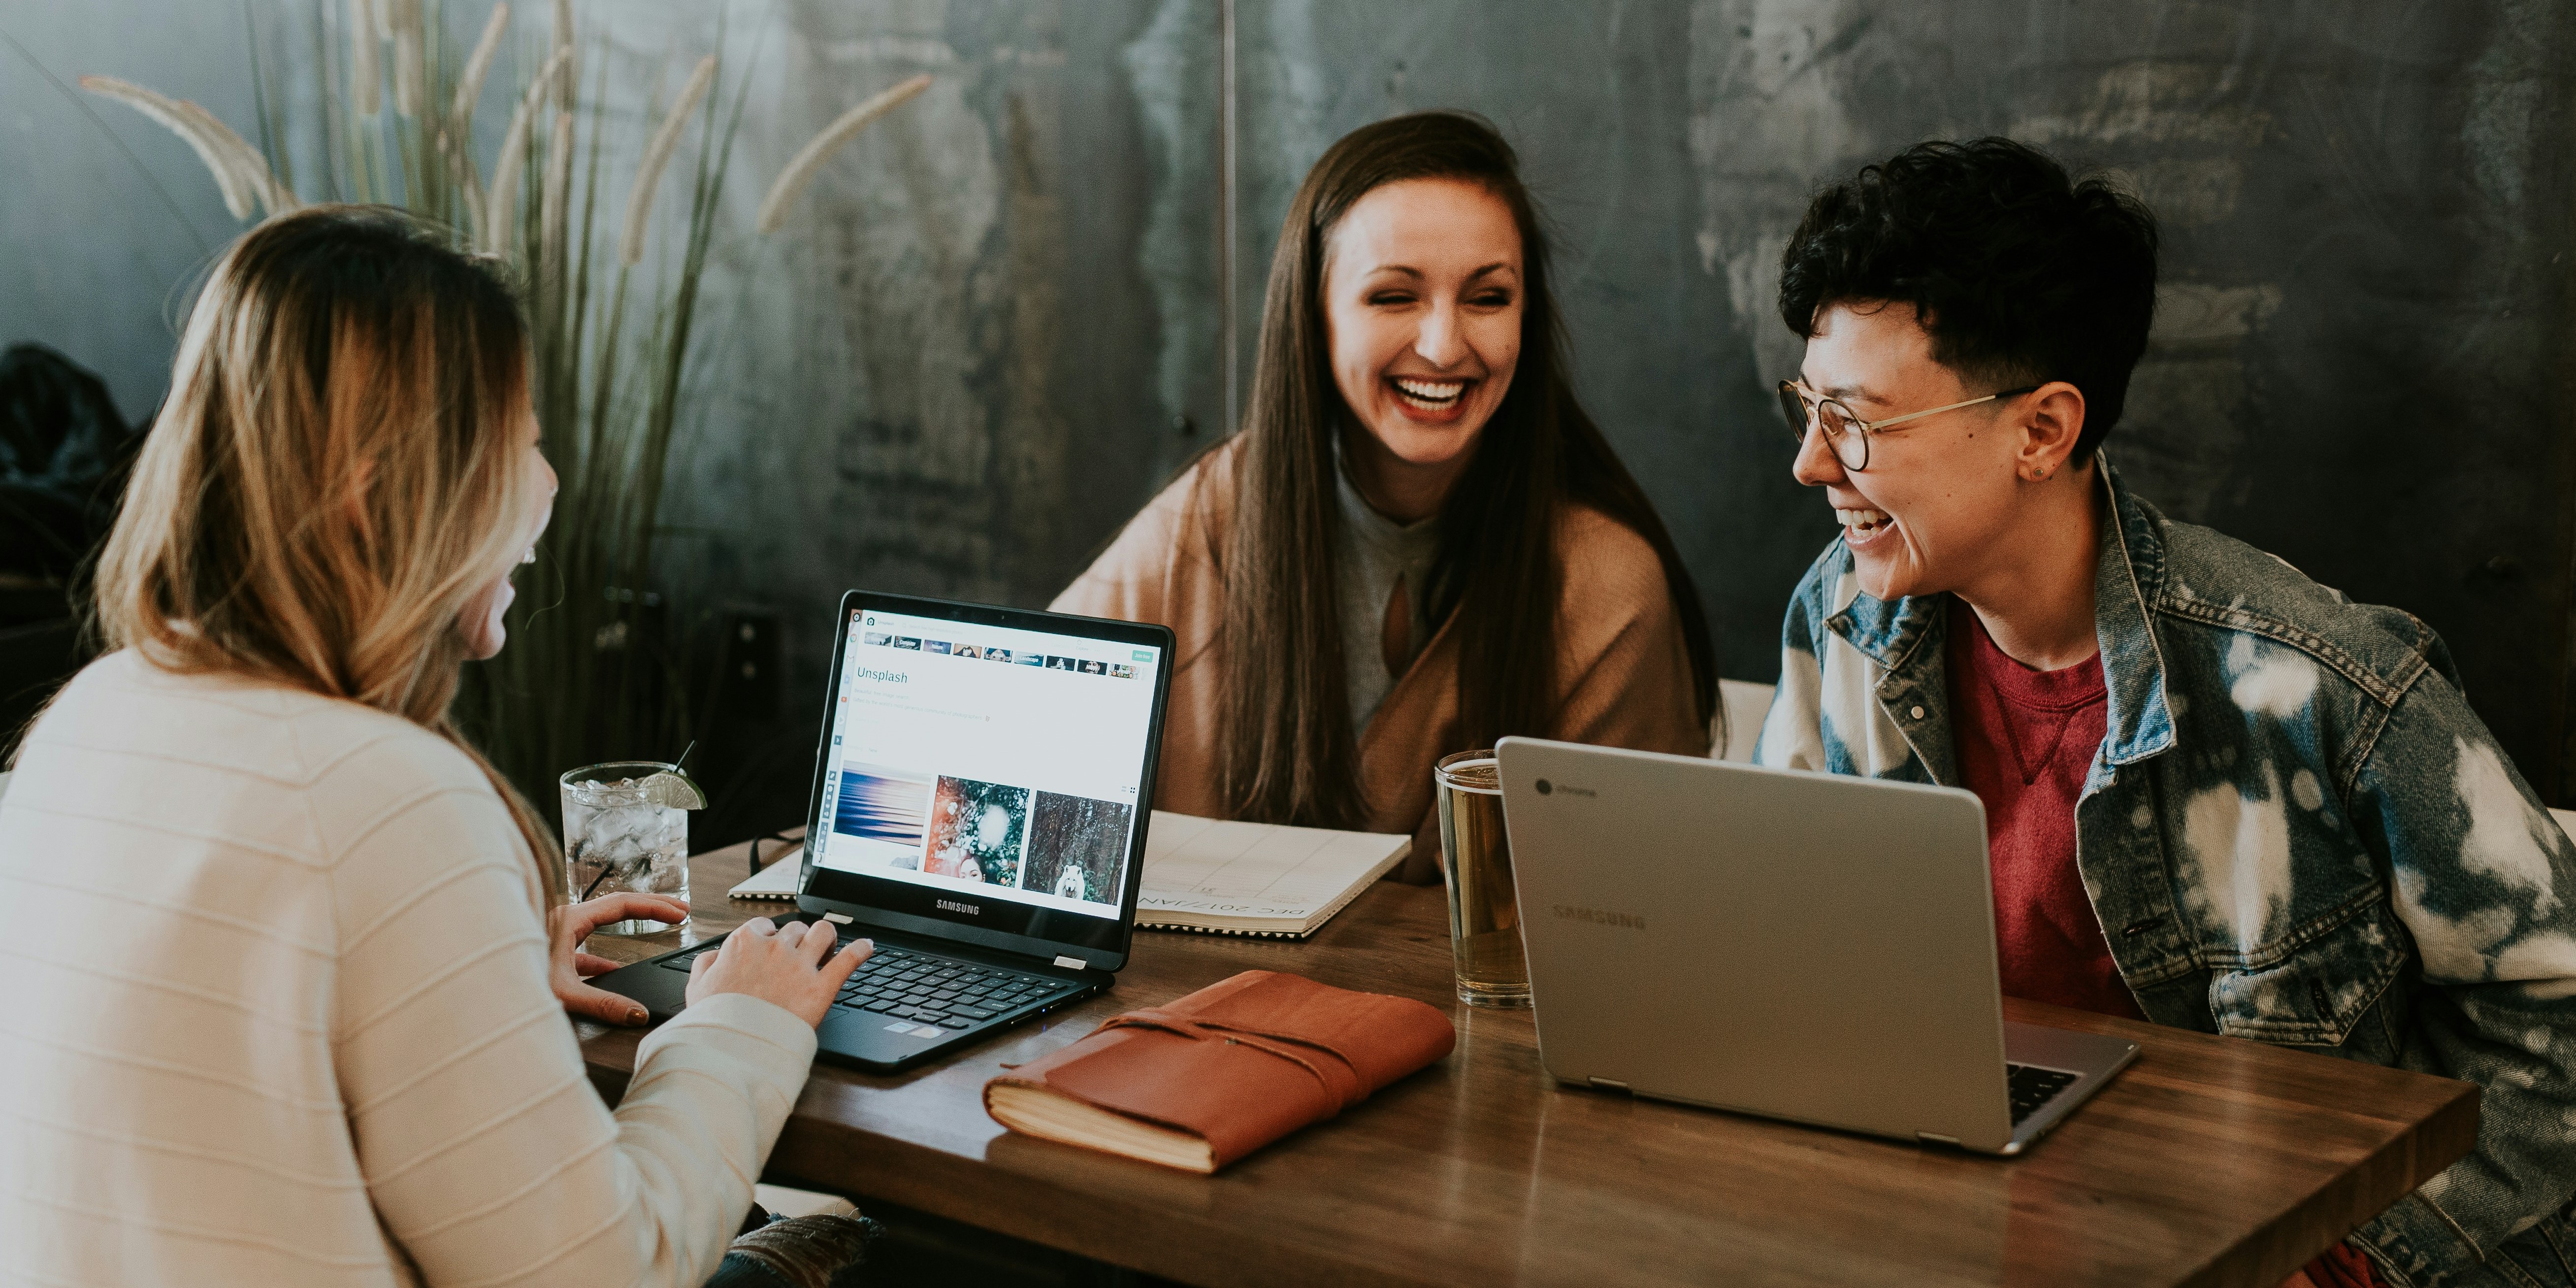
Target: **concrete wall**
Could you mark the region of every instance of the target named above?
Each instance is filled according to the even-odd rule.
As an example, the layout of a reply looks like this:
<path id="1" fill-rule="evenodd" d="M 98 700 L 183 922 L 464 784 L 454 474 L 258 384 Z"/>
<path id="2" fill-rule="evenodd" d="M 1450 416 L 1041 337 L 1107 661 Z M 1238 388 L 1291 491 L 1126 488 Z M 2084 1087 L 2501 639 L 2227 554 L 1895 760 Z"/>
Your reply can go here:
<path id="1" fill-rule="evenodd" d="M 241 14 L 227 5 L 53 4 L 38 0 L 0 0 L 0 100 L 0 344 L 37 339 L 102 375 L 130 420 L 154 408 L 166 381 L 175 328 L 200 264 L 240 231 L 186 144 L 115 104 L 66 88 L 82 72 L 115 74 L 194 101 L 243 128 L 254 120 L 250 79 L 240 71 L 249 48 Z"/>
<path id="2" fill-rule="evenodd" d="M 830 600 L 851 584 L 1040 603 L 1227 417 L 1228 369 L 1247 380 L 1262 279 L 1286 200 L 1319 151 L 1347 128 L 1411 107 L 1471 107 L 1507 130 L 1555 223 L 1582 395 L 1660 504 L 1709 599 L 1727 675 L 1771 679 L 1784 593 L 1832 532 L 1826 507 L 1787 477 L 1791 446 L 1765 391 L 1798 357 L 1771 310 L 1779 249 L 1813 185 L 1925 137 L 2005 132 L 2127 176 L 2165 217 L 2168 293 L 2112 459 L 2168 513 L 2238 534 L 2357 596 L 2405 606 L 2444 631 L 2476 703 L 2535 782 L 2562 800 L 2571 558 L 2569 390 L 2569 90 L 2576 12 L 2528 0 L 2238 4 L 1707 0 L 1622 4 L 1208 0 L 840 3 L 789 0 L 733 12 L 730 48 L 759 60 L 715 275 L 673 552 L 679 602 L 758 601 L 786 614 L 799 694 L 819 689 Z M 11 48 L 0 52 L 0 341 L 42 337 L 105 373 L 131 411 L 153 402 L 171 344 L 165 319 L 198 254 L 233 228 L 182 147 L 112 104 L 97 110 L 177 199 L 177 213 Z M 239 13 L 163 0 L 0 1 L 0 26 L 61 77 L 103 70 L 179 92 L 247 125 Z M 761 188 L 814 128 L 866 94 L 923 69 L 937 85 L 829 167 L 788 230 L 759 242 L 747 226 Z M 618 0 L 583 9 L 616 35 L 625 119 L 641 132 L 641 85 L 715 37 L 710 9 Z M 262 6 L 278 25 L 277 57 L 309 60 L 305 8 Z"/>

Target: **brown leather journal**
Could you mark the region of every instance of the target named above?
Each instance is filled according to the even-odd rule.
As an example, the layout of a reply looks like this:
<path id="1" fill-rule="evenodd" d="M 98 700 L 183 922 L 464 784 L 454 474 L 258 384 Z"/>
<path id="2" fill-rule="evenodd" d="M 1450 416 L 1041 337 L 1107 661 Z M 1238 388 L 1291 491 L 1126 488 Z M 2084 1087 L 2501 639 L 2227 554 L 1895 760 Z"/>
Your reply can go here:
<path id="1" fill-rule="evenodd" d="M 1297 975 L 1250 970 L 1162 1006 L 1118 1014 L 1084 1039 L 988 1081 L 983 1094 L 988 1113 L 1010 1130 L 1207 1174 L 1308 1124 L 1330 1118 L 1379 1089 L 1448 1055 L 1455 1043 L 1455 1029 L 1446 1014 L 1419 1001 L 1334 988 Z"/>

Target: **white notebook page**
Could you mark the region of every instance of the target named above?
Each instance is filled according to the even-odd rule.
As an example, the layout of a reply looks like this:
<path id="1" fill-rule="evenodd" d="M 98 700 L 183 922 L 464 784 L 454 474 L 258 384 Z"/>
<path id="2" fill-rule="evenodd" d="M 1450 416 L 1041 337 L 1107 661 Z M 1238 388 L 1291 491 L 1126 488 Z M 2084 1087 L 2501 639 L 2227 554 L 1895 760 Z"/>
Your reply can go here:
<path id="1" fill-rule="evenodd" d="M 1390 855 L 1409 846 L 1409 837 L 1223 821 L 1161 811 L 1153 812 L 1138 909 L 1302 921 L 1331 904 L 1384 866 Z"/>

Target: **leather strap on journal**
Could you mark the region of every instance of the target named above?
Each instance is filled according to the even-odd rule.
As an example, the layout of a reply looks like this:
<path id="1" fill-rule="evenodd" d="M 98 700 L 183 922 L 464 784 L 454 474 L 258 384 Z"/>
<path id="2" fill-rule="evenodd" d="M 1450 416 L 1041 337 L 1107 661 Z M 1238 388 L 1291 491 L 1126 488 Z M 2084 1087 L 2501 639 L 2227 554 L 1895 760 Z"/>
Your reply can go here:
<path id="1" fill-rule="evenodd" d="M 1145 1008 L 1115 1016 L 1102 1024 L 1101 1030 L 1130 1027 L 1155 1029 L 1199 1041 L 1221 1040 L 1273 1055 L 1309 1073 L 1337 1103 L 1337 1113 L 1368 1096 L 1348 1056 L 1287 1033 L 1269 1032 L 1243 1025 L 1200 1020 L 1162 1008 Z M 1299 1052 L 1297 1046 L 1322 1054 L 1328 1058 L 1319 1061 Z"/>

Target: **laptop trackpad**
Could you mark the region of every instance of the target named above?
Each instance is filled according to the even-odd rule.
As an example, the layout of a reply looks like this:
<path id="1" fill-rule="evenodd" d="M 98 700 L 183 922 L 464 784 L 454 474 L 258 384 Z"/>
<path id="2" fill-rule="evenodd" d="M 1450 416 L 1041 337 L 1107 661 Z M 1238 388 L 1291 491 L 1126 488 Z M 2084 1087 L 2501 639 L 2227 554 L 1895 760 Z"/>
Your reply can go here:
<path id="1" fill-rule="evenodd" d="M 911 1057 L 952 1033 L 935 1024 L 919 1023 L 892 1015 L 834 1006 L 818 1028 L 818 1046 L 822 1051 L 864 1060 L 892 1062 Z"/>

